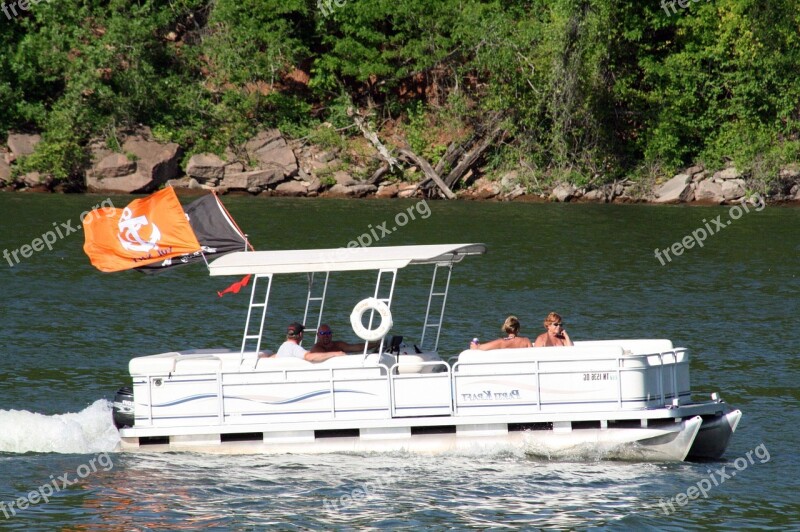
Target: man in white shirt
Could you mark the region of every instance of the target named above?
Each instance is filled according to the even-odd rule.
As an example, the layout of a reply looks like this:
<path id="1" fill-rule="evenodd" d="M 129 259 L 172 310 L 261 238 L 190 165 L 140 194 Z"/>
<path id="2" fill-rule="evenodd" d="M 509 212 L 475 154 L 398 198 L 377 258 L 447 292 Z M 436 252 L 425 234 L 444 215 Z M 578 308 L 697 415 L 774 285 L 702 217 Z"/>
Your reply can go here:
<path id="1" fill-rule="evenodd" d="M 299 345 L 303 337 L 304 325 L 293 321 L 287 328 L 287 332 L 286 341 L 281 345 L 274 357 L 293 357 L 303 359 L 312 362 L 321 362 L 333 357 L 346 355 L 345 351 L 319 352 L 310 352 Z"/>

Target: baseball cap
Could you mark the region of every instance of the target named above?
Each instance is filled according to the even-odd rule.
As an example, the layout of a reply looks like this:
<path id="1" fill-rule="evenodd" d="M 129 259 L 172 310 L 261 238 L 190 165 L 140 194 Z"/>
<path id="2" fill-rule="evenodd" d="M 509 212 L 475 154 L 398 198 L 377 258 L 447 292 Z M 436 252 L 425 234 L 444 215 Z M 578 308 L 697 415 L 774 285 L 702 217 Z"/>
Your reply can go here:
<path id="1" fill-rule="evenodd" d="M 287 328 L 287 336 L 295 336 L 304 331 L 304 325 L 297 322 L 292 322 Z"/>

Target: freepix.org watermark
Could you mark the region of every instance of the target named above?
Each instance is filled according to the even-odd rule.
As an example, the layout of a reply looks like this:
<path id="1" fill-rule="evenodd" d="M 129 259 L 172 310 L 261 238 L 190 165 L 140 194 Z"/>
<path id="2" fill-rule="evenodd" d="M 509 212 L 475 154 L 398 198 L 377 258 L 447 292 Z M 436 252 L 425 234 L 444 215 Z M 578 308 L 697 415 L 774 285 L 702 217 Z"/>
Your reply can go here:
<path id="1" fill-rule="evenodd" d="M 317 7 L 320 11 L 324 17 L 328 17 L 334 10 L 334 6 L 340 8 L 346 4 L 347 0 L 317 0 Z"/>
<path id="2" fill-rule="evenodd" d="M 655 248 L 654 257 L 659 260 L 662 266 L 673 260 L 670 253 L 675 257 L 682 255 L 685 251 L 695 246 L 703 247 L 706 239 L 732 224 L 732 222 L 739 219 L 745 214 L 750 212 L 749 203 L 752 203 L 756 212 L 763 210 L 766 204 L 763 198 L 757 194 L 753 194 L 740 204 L 732 206 L 728 212 L 729 219 L 725 221 L 722 220 L 722 214 L 710 220 L 702 219 L 704 226 L 698 228 L 666 248 L 662 249 Z"/>
<path id="3" fill-rule="evenodd" d="M 737 472 L 745 471 L 750 465 L 756 464 L 753 455 L 757 457 L 761 465 L 771 460 L 770 453 L 763 442 L 756 447 L 733 461 L 733 470 L 726 472 L 728 465 L 714 471 L 707 469 L 708 478 L 703 478 L 684 492 L 680 493 L 666 500 L 660 499 L 659 505 L 665 516 L 676 511 L 675 504 L 681 507 L 686 506 L 689 501 L 697 499 L 701 496 L 707 499 L 709 491 L 736 476 Z"/>
<path id="4" fill-rule="evenodd" d="M 326 511 L 331 512 L 337 512 L 351 508 L 373 497 L 382 491 L 387 489 L 392 482 L 389 480 L 379 478 L 374 481 L 362 483 L 348 493 L 341 496 L 337 499 L 332 500 L 327 498 L 323 501 L 323 506 Z"/>
<path id="5" fill-rule="evenodd" d="M 78 466 L 75 472 L 75 477 L 71 478 L 69 472 L 57 477 L 50 475 L 50 481 L 22 496 L 10 501 L 0 501 L 0 510 L 7 521 L 15 516 L 18 512 L 41 503 L 48 503 L 51 497 L 92 474 L 98 472 L 98 467 L 104 471 L 110 471 L 114 465 L 109 455 L 103 452 L 85 463 Z"/>
<path id="6" fill-rule="evenodd" d="M 37 5 L 44 1 L 49 3 L 53 0 L 16 0 L 15 1 L 4 3 L 0 6 L 0 10 L 5 14 L 8 20 L 12 20 L 12 14 L 14 18 L 19 15 L 17 8 L 18 8 L 22 11 L 28 11 L 32 5 Z"/>
<path id="7" fill-rule="evenodd" d="M 417 219 L 415 214 L 419 214 L 421 219 L 427 219 L 431 214 L 431 208 L 424 199 L 419 201 L 405 210 L 396 214 L 394 218 L 394 225 L 391 227 L 387 227 L 390 222 L 386 221 L 376 226 L 368 224 L 368 230 L 349 242 L 346 247 L 350 248 L 363 247 L 368 247 L 402 227 Z"/>
<path id="8" fill-rule="evenodd" d="M 701 0 L 661 0 L 661 6 L 669 17 L 678 12 L 675 5 L 677 3 L 681 9 L 686 9 L 692 2 L 697 3 Z M 711 0 L 705 0 L 707 2 Z"/>
<path id="9" fill-rule="evenodd" d="M 56 242 L 65 238 L 81 229 L 81 225 L 73 226 L 73 220 L 68 220 L 65 222 L 52 222 L 53 229 L 43 233 L 38 237 L 33 239 L 30 244 L 25 244 L 17 248 L 10 251 L 7 249 L 3 249 L 3 257 L 8 263 L 10 267 L 13 267 L 21 262 L 21 260 L 29 258 L 36 252 L 42 251 L 46 248 L 50 252 Z M 78 219 L 83 225 L 91 223 L 93 219 L 98 214 L 92 214 L 92 210 L 100 209 L 101 214 L 106 213 L 109 215 L 113 214 L 114 205 L 110 198 L 107 199 L 88 210 L 82 212 Z"/>

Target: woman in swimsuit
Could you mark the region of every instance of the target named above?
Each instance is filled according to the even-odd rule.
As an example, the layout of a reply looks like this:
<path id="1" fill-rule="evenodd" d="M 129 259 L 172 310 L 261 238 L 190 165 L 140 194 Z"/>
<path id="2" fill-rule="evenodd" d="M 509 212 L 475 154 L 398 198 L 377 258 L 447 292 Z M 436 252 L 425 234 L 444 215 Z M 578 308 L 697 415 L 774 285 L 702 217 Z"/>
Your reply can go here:
<path id="1" fill-rule="evenodd" d="M 563 322 L 561 316 L 554 312 L 549 313 L 544 321 L 544 325 L 546 332 L 538 336 L 533 347 L 560 346 L 570 346 L 574 345 L 567 332 L 563 327 Z"/>
<path id="2" fill-rule="evenodd" d="M 532 347 L 531 341 L 526 337 L 517 336 L 520 328 L 520 323 L 516 316 L 509 316 L 505 321 L 502 327 L 502 331 L 508 336 L 481 344 L 472 342 L 469 349 L 489 350 L 511 348 L 521 348 Z"/>

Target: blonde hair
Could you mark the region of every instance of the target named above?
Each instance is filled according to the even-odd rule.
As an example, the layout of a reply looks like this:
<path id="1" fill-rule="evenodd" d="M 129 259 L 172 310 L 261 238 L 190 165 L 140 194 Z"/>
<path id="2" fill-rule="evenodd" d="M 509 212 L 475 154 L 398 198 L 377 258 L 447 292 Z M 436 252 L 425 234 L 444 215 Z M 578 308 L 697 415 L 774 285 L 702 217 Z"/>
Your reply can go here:
<path id="1" fill-rule="evenodd" d="M 501 329 L 504 333 L 509 334 L 517 334 L 520 328 L 520 323 L 517 317 L 512 315 L 507 317 Z"/>
<path id="2" fill-rule="evenodd" d="M 545 319 L 543 323 L 545 328 L 548 328 L 551 323 L 558 322 L 562 321 L 562 317 L 557 313 L 555 312 L 550 312 Z"/>

